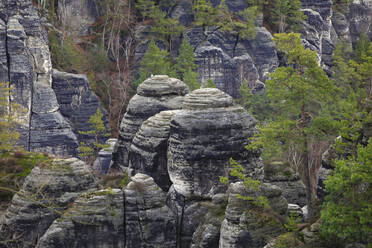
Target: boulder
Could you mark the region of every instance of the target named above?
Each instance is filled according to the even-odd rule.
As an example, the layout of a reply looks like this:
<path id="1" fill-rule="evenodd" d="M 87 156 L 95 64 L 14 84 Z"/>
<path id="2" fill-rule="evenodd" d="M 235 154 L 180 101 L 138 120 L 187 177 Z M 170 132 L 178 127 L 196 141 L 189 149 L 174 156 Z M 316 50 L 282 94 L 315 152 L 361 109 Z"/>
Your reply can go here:
<path id="1" fill-rule="evenodd" d="M 118 141 L 113 155 L 114 167 L 117 168 L 129 166 L 129 151 L 133 139 L 143 122 L 152 116 L 162 111 L 180 109 L 182 106 L 184 95 L 188 93 L 189 91 L 188 87 L 182 81 L 163 75 L 158 75 L 149 78 L 142 83 L 137 89 L 137 93 L 130 101 L 128 105 L 126 114 L 124 116 L 120 126 Z"/>
<path id="2" fill-rule="evenodd" d="M 125 232 L 125 247 L 131 248 L 144 247 L 158 247 L 160 248 L 177 247 L 177 220 L 176 215 L 166 204 L 166 193 L 162 191 L 160 187 L 156 185 L 153 179 L 147 175 L 138 173 L 132 178 L 132 182 L 130 182 L 124 190 L 125 205 L 124 210 L 125 214 L 124 218 Z"/>
<path id="3" fill-rule="evenodd" d="M 152 176 L 157 184 L 166 192 L 172 184 L 168 175 L 167 158 L 168 142 L 170 131 L 170 127 L 171 117 L 179 110 L 173 110 L 171 111 L 163 111 L 151 117 L 144 122 L 143 123 L 133 139 L 129 154 L 129 168 L 141 173 L 147 174 Z"/>
<path id="4" fill-rule="evenodd" d="M 123 192 L 119 189 L 106 189 L 82 194 L 59 218 L 55 220 L 40 239 L 35 247 L 40 248 L 54 248 L 81 247 L 94 247 L 98 248 L 111 247 L 125 247 L 124 205 Z"/>
<path id="5" fill-rule="evenodd" d="M 218 89 L 203 88 L 195 91 L 186 96 L 182 111 L 177 111 L 172 118 L 171 122 L 168 152 L 168 170 L 170 178 L 177 192 L 188 198 L 197 197 L 211 197 L 215 194 L 220 193 L 226 190 L 224 185 L 220 183 L 219 176 L 227 176 L 226 172 L 229 170 L 229 159 L 234 156 L 245 167 L 250 174 L 256 178 L 260 177 L 262 170 L 262 165 L 259 159 L 259 154 L 251 153 L 247 152 L 245 147 L 248 143 L 248 138 L 254 134 L 256 121 L 241 107 L 233 105 L 232 98 Z"/>
<path id="6" fill-rule="evenodd" d="M 231 183 L 229 187 L 229 193 L 228 204 L 226 210 L 226 216 L 222 223 L 220 234 L 219 247 L 222 248 L 236 248 L 245 247 L 260 248 L 265 246 L 269 238 L 274 238 L 284 231 L 281 223 L 285 217 L 287 209 L 287 201 L 281 196 L 281 192 L 279 188 L 268 184 L 261 186 L 259 190 L 255 192 L 247 189 L 242 182 Z M 253 204 L 238 196 L 244 196 L 257 197 L 261 195 L 266 196 L 268 200 L 273 212 L 264 213 L 262 208 L 257 207 Z"/>
<path id="7" fill-rule="evenodd" d="M 80 195 L 90 189 L 97 187 L 97 183 L 88 166 L 83 162 L 75 158 L 68 159 L 56 159 L 47 163 L 41 167 L 35 167 L 27 177 L 20 192 L 14 195 L 10 206 L 2 217 L 0 228 L 0 240 L 6 243 L 6 247 L 10 248 L 15 247 L 34 247 L 38 240 L 45 232 L 55 219 L 62 215 L 64 210 Z"/>
<path id="8" fill-rule="evenodd" d="M 300 178 L 299 174 L 294 172 L 294 171 L 290 166 L 279 161 L 269 163 L 264 166 L 264 170 L 265 174 L 264 181 L 277 186 L 282 190 L 282 195 L 286 198 L 288 202 L 302 206 L 306 205 L 306 196 L 305 187 Z"/>

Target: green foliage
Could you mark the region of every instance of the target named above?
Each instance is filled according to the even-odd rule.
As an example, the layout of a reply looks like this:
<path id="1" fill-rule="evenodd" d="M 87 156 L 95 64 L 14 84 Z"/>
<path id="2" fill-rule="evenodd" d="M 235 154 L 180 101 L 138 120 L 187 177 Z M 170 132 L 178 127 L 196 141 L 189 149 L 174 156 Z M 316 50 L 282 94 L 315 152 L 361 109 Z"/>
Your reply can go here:
<path id="1" fill-rule="evenodd" d="M 0 202 L 6 203 L 11 199 L 15 192 L 17 192 L 21 187 L 24 179 L 31 171 L 35 166 L 41 166 L 47 164 L 49 164 L 51 159 L 47 155 L 36 153 L 32 153 L 24 151 L 19 151 L 15 152 L 2 153 L 0 156 Z"/>
<path id="2" fill-rule="evenodd" d="M 328 195 L 325 200 L 321 214 L 322 222 L 321 230 L 324 238 L 331 244 L 336 244 L 343 245 L 354 242 L 368 244 L 372 242 L 372 192 L 371 188 L 372 182 L 372 138 L 366 147 L 359 145 L 357 151 L 358 157 L 353 156 L 347 159 L 336 161 L 336 168 L 331 176 L 329 176 L 325 182 L 326 188 Z"/>
<path id="3" fill-rule="evenodd" d="M 260 181 L 252 179 L 251 177 L 246 176 L 243 166 L 237 163 L 234 159 L 230 158 L 230 165 L 231 167 L 229 175 L 236 178 L 243 183 L 245 187 L 248 191 L 253 193 L 259 191 L 259 187 L 263 184 Z M 248 201 L 256 207 L 262 209 L 269 206 L 268 200 L 266 197 L 262 196 L 246 196 L 239 194 L 236 196 L 240 199 Z M 226 184 L 230 183 L 228 177 L 220 177 L 220 182 Z"/>
<path id="4" fill-rule="evenodd" d="M 318 64 L 316 56 L 316 52 L 304 48 L 299 34 L 292 33 L 275 34 L 274 38 L 278 51 L 283 52 L 286 57 L 288 67 L 279 67 L 275 72 L 270 75 L 271 79 L 266 82 L 267 88 L 267 95 L 273 107 L 277 114 L 272 122 L 267 123 L 260 128 L 261 133 L 256 136 L 250 146 L 254 148 L 261 146 L 264 148 L 264 156 L 276 158 L 293 150 L 302 157 L 300 165 L 304 172 L 303 177 L 306 188 L 306 194 L 311 216 L 312 212 L 311 206 L 314 193 L 310 176 L 314 176 L 315 172 L 310 170 L 310 168 L 316 168 L 316 165 L 312 165 L 308 155 L 310 155 L 309 144 L 326 140 L 336 134 L 338 122 L 334 121 L 328 107 L 331 103 L 336 92 L 336 87 Z M 290 158 L 287 162 L 292 162 Z"/>
<path id="5" fill-rule="evenodd" d="M 198 26 L 206 27 L 209 26 L 215 26 L 218 21 L 217 13 L 217 9 L 213 7 L 211 2 L 207 0 L 198 0 L 193 4 L 193 8 L 195 15 L 195 19 L 194 23 Z"/>
<path id="6" fill-rule="evenodd" d="M 90 144 L 86 144 L 83 142 L 80 143 L 79 150 L 79 156 L 84 158 L 88 158 L 97 155 L 100 149 L 106 148 L 110 146 L 109 145 L 103 144 L 101 144 L 99 139 L 104 136 L 108 136 L 110 135 L 106 132 L 106 128 L 103 121 L 103 114 L 100 109 L 101 108 L 97 108 L 97 110 L 95 114 L 91 116 L 88 122 L 91 130 L 87 131 L 79 131 L 80 134 L 87 135 L 91 135 L 94 137 L 94 141 Z"/>
<path id="7" fill-rule="evenodd" d="M 191 91 L 200 88 L 200 84 L 198 81 L 198 76 L 197 72 L 193 71 L 198 67 L 195 63 L 195 58 L 193 50 L 193 48 L 187 40 L 188 39 L 184 38 L 179 50 L 179 54 L 177 58 L 175 60 L 174 68 L 177 73 L 177 77 L 182 80 L 187 84 Z"/>
<path id="8" fill-rule="evenodd" d="M 152 39 L 149 44 L 148 48 L 144 56 L 141 61 L 140 73 L 139 78 L 135 83 L 136 87 L 146 79 L 152 75 L 165 75 L 174 76 L 175 74 L 172 68 L 168 52 L 164 50 L 161 50 L 155 43 Z"/>
<path id="9" fill-rule="evenodd" d="M 224 0 L 223 0 L 215 7 L 213 7 L 210 1 L 203 0 L 199 0 L 193 5 L 195 16 L 195 24 L 204 28 L 209 26 L 213 26 L 217 29 L 221 29 L 222 31 L 231 33 L 237 36 L 237 40 L 242 37 L 243 39 L 250 38 L 254 38 L 256 34 L 255 21 L 257 17 L 258 13 L 258 8 L 256 5 L 245 9 L 236 14 L 230 11 Z"/>
<path id="10" fill-rule="evenodd" d="M 270 101 L 267 97 L 266 92 L 260 92 L 253 94 L 248 86 L 246 81 L 244 79 L 240 88 L 239 87 L 240 98 L 237 99 L 237 103 L 244 107 L 248 112 L 254 116 L 257 120 L 261 122 L 266 121 L 270 121 L 275 113 L 273 109 L 270 105 Z"/>
<path id="11" fill-rule="evenodd" d="M 366 34 L 364 33 L 362 33 L 358 41 L 355 46 L 354 54 L 355 58 L 354 58 L 356 62 L 361 62 L 363 56 L 368 52 L 369 48 L 370 42 Z"/>
<path id="12" fill-rule="evenodd" d="M 51 31 L 48 33 L 49 37 L 49 46 L 51 53 L 51 58 L 53 67 L 59 70 L 70 72 L 79 72 L 83 71 L 85 65 L 86 59 L 81 52 L 69 37 L 64 38 L 66 39 L 61 39 L 55 31 Z"/>
<path id="13" fill-rule="evenodd" d="M 277 26 L 276 30 L 280 33 L 282 33 L 289 30 L 293 31 L 297 31 L 300 25 L 305 18 L 306 17 L 302 11 L 300 11 L 302 5 L 300 0 L 275 0 L 272 8 L 271 9 L 271 21 Z"/>
<path id="14" fill-rule="evenodd" d="M 208 79 L 205 85 L 203 85 L 203 88 L 217 88 L 217 87 L 212 79 Z"/>
<path id="15" fill-rule="evenodd" d="M 187 71 L 192 71 L 194 70 L 198 67 L 195 63 L 195 58 L 193 48 L 187 40 L 188 39 L 184 38 L 181 44 L 178 57 L 175 59 L 175 63 L 174 67 L 176 71 L 179 78 L 179 79 L 183 80 L 185 75 Z"/>
<path id="16" fill-rule="evenodd" d="M 297 247 L 301 247 L 300 245 L 301 243 L 295 233 L 291 232 L 290 232 L 280 235 L 275 241 L 275 243 L 274 248 L 288 248 Z"/>
<path id="17" fill-rule="evenodd" d="M 10 100 L 12 93 L 13 88 L 8 83 L 0 82 L 0 153 L 12 150 L 13 147 L 18 139 L 20 135 L 16 130 L 16 127 L 23 123 L 23 115 L 27 112 L 22 106 L 11 101 Z"/>
<path id="18" fill-rule="evenodd" d="M 198 89 L 202 86 L 201 85 L 198 80 L 198 73 L 193 71 L 189 69 L 189 70 L 186 71 L 183 77 L 183 80 L 189 88 L 191 92 L 192 91 Z"/>
<path id="19" fill-rule="evenodd" d="M 161 5 L 157 5 L 154 1 L 150 0 L 139 0 L 136 5 L 136 7 L 140 12 L 144 20 L 148 20 L 151 21 L 151 31 L 155 36 L 156 38 L 164 41 L 168 43 L 169 48 L 169 52 L 172 53 L 172 47 L 173 39 L 181 34 L 185 27 L 179 24 L 178 20 L 172 18 L 167 15 L 167 13 L 162 10 Z M 165 2 L 161 0 L 160 4 L 165 4 Z"/>

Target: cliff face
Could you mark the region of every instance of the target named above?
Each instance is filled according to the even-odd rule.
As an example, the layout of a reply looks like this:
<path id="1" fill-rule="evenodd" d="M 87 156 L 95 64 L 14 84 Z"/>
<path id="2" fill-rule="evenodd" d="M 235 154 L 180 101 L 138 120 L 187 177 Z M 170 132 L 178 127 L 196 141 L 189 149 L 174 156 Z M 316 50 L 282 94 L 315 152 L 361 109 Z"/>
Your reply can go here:
<path id="1" fill-rule="evenodd" d="M 56 88 L 62 85 L 65 91 L 74 91 L 73 84 L 77 79 L 72 76 L 68 80 L 57 72 L 53 72 L 48 45 L 48 39 L 37 12 L 30 0 L 1 0 L 0 6 L 0 81 L 9 82 L 13 89 L 10 101 L 20 104 L 26 109 L 26 113 L 23 117 L 19 129 L 21 136 L 19 140 L 19 145 L 23 146 L 26 150 L 46 152 L 59 155 L 75 156 L 78 142 L 84 140 L 77 137 L 80 128 L 74 126 L 71 117 L 79 116 L 80 125 L 87 126 L 88 116 L 80 117 L 82 108 L 90 111 L 84 111 L 86 115 L 94 113 L 99 105 L 98 99 L 91 91 L 88 81 L 85 79 L 85 92 L 90 92 L 88 97 L 79 95 L 74 103 L 63 101 L 67 99 L 61 96 L 61 90 Z M 65 110 L 69 103 L 72 109 Z M 56 93 L 53 89 L 57 89 Z"/>
<path id="2" fill-rule="evenodd" d="M 204 29 L 190 25 L 193 20 L 193 11 L 189 0 L 181 0 L 170 11 L 170 16 L 179 20 L 182 24 L 187 26 L 185 37 L 193 47 L 198 66 L 199 80 L 204 83 L 211 78 L 220 89 L 234 97 L 239 97 L 238 91 L 243 81 L 247 81 L 249 87 L 254 90 L 260 90 L 264 87 L 264 83 L 268 78 L 268 73 L 272 72 L 279 66 L 279 59 L 270 33 L 259 18 L 256 22 L 257 26 L 255 39 L 236 39 L 236 36 L 210 28 Z M 372 39 L 372 21 L 371 17 L 372 1 L 368 0 L 351 0 L 349 6 L 337 6 L 330 0 L 302 0 L 302 10 L 307 17 L 302 26 L 301 31 L 304 45 L 317 52 L 319 60 L 325 70 L 329 73 L 332 66 L 332 55 L 336 44 L 342 40 L 354 44 L 364 32 Z M 146 35 L 147 29 L 142 26 L 137 26 L 136 39 L 135 62 L 137 66 L 147 47 Z M 236 0 L 227 0 L 226 3 L 231 11 L 237 12 L 247 7 L 246 1 Z M 176 39 L 174 47 L 180 42 Z M 212 1 L 215 5 L 221 1 Z"/>
<path id="3" fill-rule="evenodd" d="M 219 177 L 228 175 L 230 169 L 229 160 L 231 156 L 242 165 L 245 174 L 255 179 L 263 180 L 263 166 L 259 151 L 247 151 L 245 147 L 250 137 L 254 134 L 256 121 L 241 107 L 234 104 L 232 97 L 217 89 L 206 88 L 197 90 L 185 95 L 188 90 L 187 86 L 179 80 L 163 76 L 155 76 L 148 79 L 138 87 L 137 94 L 130 102 L 128 111 L 133 111 L 124 117 L 123 124 L 119 139 L 126 138 L 116 149 L 116 153 L 124 153 L 124 156 L 116 156 L 115 163 L 130 174 L 129 185 L 101 190 L 90 168 L 78 159 L 55 159 L 48 165 L 34 168 L 26 180 L 20 193 L 14 197 L 10 206 L 0 221 L 0 247 L 12 248 L 16 247 L 61 248 L 74 246 L 135 248 L 140 247 L 247 247 L 262 248 L 268 239 L 279 235 L 284 229 L 275 219 L 262 219 L 262 214 L 255 205 L 249 204 L 239 196 L 253 197 L 266 196 L 272 209 L 280 216 L 284 217 L 287 213 L 287 202 L 279 188 L 268 183 L 264 184 L 256 191 L 249 190 L 240 182 L 227 185 L 221 183 Z"/>

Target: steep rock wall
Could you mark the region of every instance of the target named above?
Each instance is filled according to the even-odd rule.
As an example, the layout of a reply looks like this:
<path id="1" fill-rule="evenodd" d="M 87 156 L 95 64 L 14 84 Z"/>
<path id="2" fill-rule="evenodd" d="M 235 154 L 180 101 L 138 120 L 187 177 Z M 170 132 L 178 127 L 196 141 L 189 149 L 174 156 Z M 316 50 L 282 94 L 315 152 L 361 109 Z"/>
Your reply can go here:
<path id="1" fill-rule="evenodd" d="M 57 91 L 57 98 L 52 86 L 52 81 L 55 80 L 55 85 L 63 81 L 57 72 L 53 73 L 48 44 L 47 34 L 41 23 L 38 13 L 32 4 L 31 0 L 1 0 L 0 6 L 0 81 L 9 83 L 13 88 L 10 101 L 21 105 L 26 111 L 18 128 L 21 135 L 18 144 L 30 151 L 46 152 L 64 156 L 76 156 L 79 141 L 86 140 L 86 137 L 79 137 L 78 128 L 71 127 L 72 121 L 64 117 L 71 115 L 78 118 L 83 130 L 89 127 L 87 115 L 94 113 L 98 106 L 102 109 L 97 98 L 92 92 L 86 79 L 84 83 L 85 95 L 79 96 L 81 101 L 77 103 L 79 109 L 84 109 L 84 116 L 79 112 L 70 113 L 66 114 L 65 105 L 60 109 L 60 91 Z M 72 85 L 64 83 L 64 91 L 74 90 Z M 79 77 L 70 75 L 70 80 Z"/>

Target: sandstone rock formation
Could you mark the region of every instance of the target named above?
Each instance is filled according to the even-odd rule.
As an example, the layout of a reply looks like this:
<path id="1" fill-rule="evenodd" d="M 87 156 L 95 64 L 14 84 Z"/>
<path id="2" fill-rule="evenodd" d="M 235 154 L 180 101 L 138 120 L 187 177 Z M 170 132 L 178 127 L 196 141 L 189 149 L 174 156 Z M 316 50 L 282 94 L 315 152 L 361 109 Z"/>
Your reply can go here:
<path id="1" fill-rule="evenodd" d="M 31 1 L 25 0 L 18 1 L 12 0 L 9 0 L 0 2 L 1 22 L 1 43 L 0 51 L 2 64 L 0 74 L 1 80 L 9 82 L 14 87 L 11 101 L 18 103 L 25 108 L 27 112 L 22 121 L 20 129 L 21 137 L 18 143 L 28 150 L 37 151 L 45 151 L 56 154 L 63 155 L 74 155 L 77 144 L 76 137 L 72 131 L 70 126 L 60 114 L 57 101 L 51 86 L 52 69 L 48 45 L 47 35 L 41 24 L 37 11 L 32 5 Z"/>
<path id="2" fill-rule="evenodd" d="M 79 131 L 85 132 L 91 130 L 90 124 L 88 123 L 91 116 L 95 114 L 98 108 L 103 114 L 103 121 L 108 131 L 109 129 L 108 119 L 106 110 L 102 106 L 99 99 L 91 89 L 89 81 L 85 75 L 74 74 L 53 70 L 53 75 L 52 88 L 55 92 L 61 113 L 68 121 L 73 129 L 74 132 L 78 139 L 79 143 L 89 140 L 93 140 L 96 138 L 92 135 L 80 134 Z M 100 143 L 104 143 L 108 138 L 104 136 L 100 136 Z"/>
<path id="3" fill-rule="evenodd" d="M 265 174 L 264 181 L 277 186 L 282 190 L 282 195 L 286 198 L 289 203 L 296 204 L 302 207 L 306 205 L 306 196 L 305 187 L 300 178 L 299 174 L 294 172 L 290 167 L 290 166 L 281 162 L 272 162 L 265 165 L 264 170 Z"/>
<path id="4" fill-rule="evenodd" d="M 117 145 L 113 156 L 114 163 L 114 167 L 119 168 L 120 166 L 127 167 L 129 166 L 129 150 L 133 139 L 136 133 L 144 121 L 150 117 L 164 110 L 172 110 L 181 108 L 183 101 L 183 96 L 189 92 L 188 88 L 181 80 L 158 75 L 145 80 L 137 89 L 137 93 L 130 101 L 127 108 L 127 111 L 121 123 Z"/>
<path id="5" fill-rule="evenodd" d="M 85 1 L 77 0 L 56 0 L 57 4 L 56 12 L 62 25 L 62 29 L 67 31 L 74 36 L 81 35 L 88 35 L 92 24 L 97 21 L 102 14 L 102 9 L 100 5 L 100 1 L 94 0 L 83 0 Z"/>
<path id="6" fill-rule="evenodd" d="M 285 216 L 287 209 L 287 201 L 281 196 L 281 192 L 279 188 L 268 184 L 261 187 L 261 190 L 257 192 L 251 192 L 245 188 L 242 182 L 237 182 L 229 186 L 229 198 L 226 213 L 226 217 L 222 223 L 219 244 L 219 248 L 232 248 L 247 247 L 260 248 L 265 246 L 267 238 L 272 238 L 278 235 L 282 232 L 282 226 L 280 223 L 280 217 L 275 217 L 267 214 L 266 218 L 262 216 L 263 213 L 259 211 L 249 211 L 255 209 L 254 204 L 250 203 L 238 197 L 238 195 L 249 196 L 260 194 L 266 196 L 269 200 L 272 209 L 280 215 Z"/>
<path id="7" fill-rule="evenodd" d="M 210 197 L 217 193 L 222 193 L 223 187 L 217 179 L 221 176 L 227 176 L 226 172 L 229 168 L 229 157 L 237 158 L 244 166 L 248 168 L 250 175 L 255 178 L 259 178 L 262 171 L 262 166 L 254 153 L 246 154 L 245 146 L 248 144 L 248 138 L 254 134 L 254 127 L 256 122 L 241 106 L 234 106 L 232 98 L 228 95 L 217 89 L 211 89 L 206 88 L 195 90 L 186 97 L 181 111 L 177 112 L 173 117 L 171 121 L 171 126 L 168 153 L 168 170 L 170 178 L 174 185 L 175 190 L 186 197 Z"/>
<path id="8" fill-rule="evenodd" d="M 35 167 L 27 177 L 20 192 L 13 197 L 10 207 L 8 208 L 0 222 L 0 241 L 5 242 L 0 244 L 0 247 L 34 247 L 38 240 L 44 233 L 56 218 L 61 215 L 78 196 L 87 191 L 97 187 L 97 183 L 89 167 L 83 162 L 75 158 L 65 159 L 55 159 L 49 164 L 45 164 L 44 167 Z"/>
<path id="9" fill-rule="evenodd" d="M 95 112 L 98 105 L 98 101 L 91 91 L 86 80 L 82 79 L 77 83 L 79 76 L 68 75 L 68 80 L 75 78 L 71 83 L 79 84 L 79 89 L 70 87 L 65 80 L 65 75 L 54 71 L 55 86 L 64 83 L 64 93 L 78 90 L 81 95 L 75 94 L 74 98 L 78 97 L 71 108 L 77 107 L 83 112 L 66 111 L 67 103 L 66 101 L 61 109 L 59 103 L 61 97 L 56 97 L 52 87 L 52 69 L 47 34 L 42 25 L 37 11 L 30 0 L 2 0 L 0 6 L 0 81 L 9 83 L 13 87 L 11 101 L 19 104 L 27 110 L 21 121 L 19 129 L 20 134 L 19 145 L 30 151 L 46 152 L 58 155 L 76 156 L 76 149 L 78 145 L 77 130 L 71 126 L 72 122 L 64 118 L 65 113 L 73 117 L 78 116 L 79 125 L 85 128 L 89 126 L 87 122 L 87 115 Z"/>
<path id="10" fill-rule="evenodd" d="M 42 248 L 79 247 L 125 247 L 125 235 L 123 223 L 124 207 L 123 192 L 119 189 L 106 189 L 83 194 L 77 199 L 68 210 L 66 210 L 62 216 L 54 221 L 37 243 L 36 248 Z"/>
<path id="11" fill-rule="evenodd" d="M 221 183 L 218 176 L 227 176 L 229 172 L 229 158 L 233 157 L 243 166 L 246 175 L 258 179 L 263 179 L 263 169 L 259 151 L 245 151 L 248 140 L 255 132 L 255 120 L 241 107 L 234 105 L 232 97 L 217 89 L 199 89 L 184 96 L 189 90 L 181 81 L 164 76 L 154 76 L 138 87 L 138 94 L 127 110 L 144 115 L 135 115 L 143 118 L 150 113 L 154 115 L 144 120 L 129 119 L 127 114 L 122 121 L 130 120 L 133 128 L 122 129 L 124 135 L 133 137 L 126 149 L 128 160 L 127 171 L 132 171 L 131 182 L 127 185 L 119 188 L 100 190 L 91 172 L 85 164 L 77 159 L 55 160 L 52 164 L 34 168 L 28 177 L 21 192 L 14 196 L 11 206 L 5 214 L 0 227 L 0 240 L 6 242 L 7 247 L 65 248 L 75 246 L 135 248 L 140 247 L 238 247 L 242 244 L 248 244 L 253 247 L 262 247 L 268 237 L 275 237 L 283 230 L 274 217 L 282 218 L 287 212 L 287 202 L 281 195 L 281 189 L 272 185 L 262 185 L 258 192 L 249 192 L 241 182 L 234 183 L 228 186 Z M 265 195 L 272 209 L 277 214 L 268 215 L 263 224 L 261 219 L 268 214 L 258 215 L 255 206 L 238 197 L 238 193 L 247 196 Z M 161 110 L 178 107 L 178 110 Z"/>

